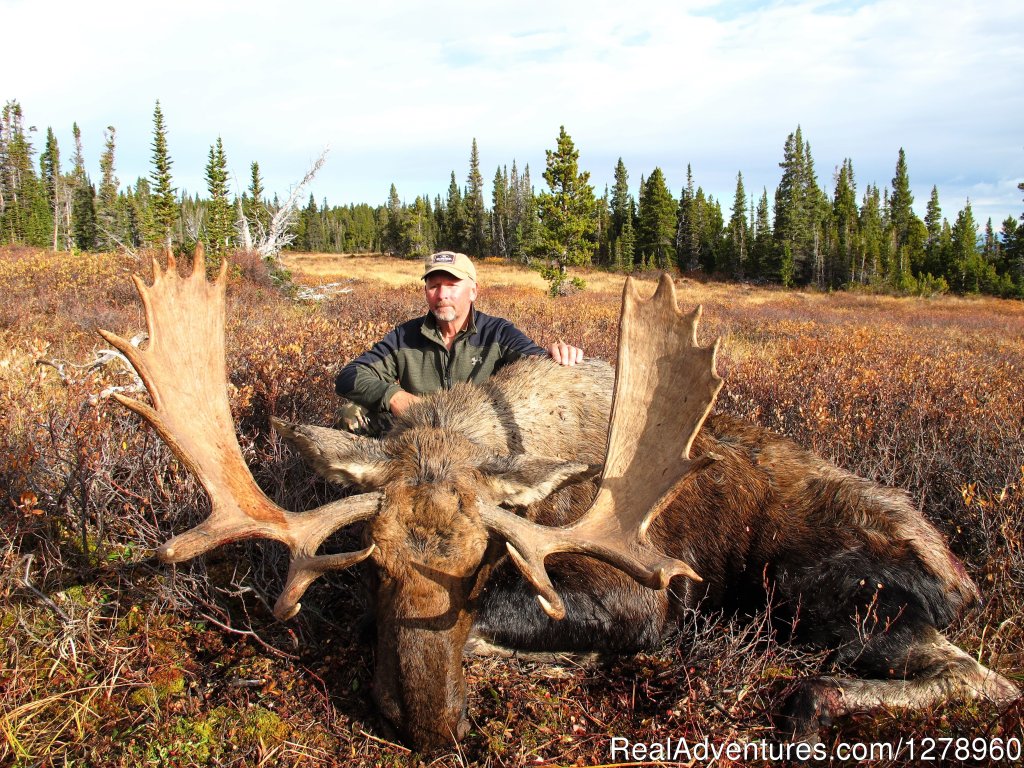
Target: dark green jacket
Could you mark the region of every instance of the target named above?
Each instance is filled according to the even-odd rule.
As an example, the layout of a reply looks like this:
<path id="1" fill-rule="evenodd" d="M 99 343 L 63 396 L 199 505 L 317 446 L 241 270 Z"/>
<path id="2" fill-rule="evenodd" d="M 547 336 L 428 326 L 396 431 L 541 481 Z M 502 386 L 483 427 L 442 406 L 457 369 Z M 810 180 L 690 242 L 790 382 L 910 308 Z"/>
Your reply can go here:
<path id="1" fill-rule="evenodd" d="M 450 352 L 445 346 L 433 315 L 429 313 L 424 316 L 399 325 L 368 351 L 345 366 L 336 379 L 336 392 L 373 412 L 387 412 L 390 399 L 400 389 L 419 395 L 453 387 L 454 383 L 466 381 L 481 383 L 502 367 L 526 355 L 543 355 L 548 354 L 508 321 L 478 311 L 473 307 L 469 325 L 456 336 Z"/>

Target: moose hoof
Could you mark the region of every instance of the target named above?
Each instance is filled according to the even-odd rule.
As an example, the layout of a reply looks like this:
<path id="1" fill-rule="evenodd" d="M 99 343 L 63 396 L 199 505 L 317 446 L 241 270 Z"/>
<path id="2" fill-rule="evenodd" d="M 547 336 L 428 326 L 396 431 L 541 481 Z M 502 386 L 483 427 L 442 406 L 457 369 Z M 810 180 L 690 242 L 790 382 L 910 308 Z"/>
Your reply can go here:
<path id="1" fill-rule="evenodd" d="M 820 730 L 830 725 L 841 704 L 841 690 L 836 682 L 822 678 L 801 681 L 793 692 L 787 697 L 776 718 L 776 727 L 781 736 L 795 742 L 814 744 L 821 742 Z"/>

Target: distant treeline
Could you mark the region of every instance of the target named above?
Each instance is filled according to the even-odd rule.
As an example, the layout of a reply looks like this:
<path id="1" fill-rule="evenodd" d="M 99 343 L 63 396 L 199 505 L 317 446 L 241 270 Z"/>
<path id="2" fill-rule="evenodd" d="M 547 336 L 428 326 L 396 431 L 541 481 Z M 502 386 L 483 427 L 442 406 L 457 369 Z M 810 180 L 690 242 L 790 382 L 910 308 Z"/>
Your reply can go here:
<path id="1" fill-rule="evenodd" d="M 473 139 L 465 185 L 452 172 L 446 196 L 419 195 L 407 203 L 393 184 L 386 204 L 333 206 L 312 197 L 292 220 L 290 248 L 303 251 L 342 252 L 389 251 L 409 258 L 444 249 L 523 262 L 540 260 L 565 267 L 589 265 L 620 271 L 677 268 L 726 278 L 830 289 L 859 286 L 905 293 L 931 294 L 952 291 L 1024 298 L 1024 216 L 1009 215 L 996 230 L 990 218 L 980 232 L 968 201 L 951 222 L 941 211 L 938 189 L 933 186 L 923 221 L 914 211 L 906 155 L 900 148 L 891 185 L 884 189 L 869 183 L 858 193 L 852 160 L 846 159 L 834 175 L 831 192 L 819 184 L 810 148 L 799 127 L 784 142 L 780 179 L 770 205 L 767 188 L 756 196 L 747 192 L 740 172 L 727 218 L 720 202 L 704 192 L 687 168 L 687 184 L 676 199 L 657 166 L 631 191 L 628 171 L 620 158 L 614 170 L 614 184 L 598 197 L 586 173 L 578 170 L 578 151 L 563 127 L 554 150 L 547 151 L 543 191 L 536 192 L 528 167 L 501 165 L 495 172 L 488 206 L 476 143 Z M 246 245 L 239 230 L 263 231 L 283 205 L 277 197 L 265 198 L 258 163 L 252 162 L 250 185 L 239 198 L 227 192 L 227 160 L 220 138 L 211 146 L 206 168 L 207 196 L 178 194 L 172 182 L 163 116 L 158 102 L 154 114 L 153 171 L 122 188 L 115 174 L 115 128 L 107 127 L 98 185 L 84 168 L 80 130 L 73 125 L 74 149 L 70 171 L 64 172 L 54 131 L 48 127 L 44 149 L 37 154 L 25 129 L 20 104 L 10 100 L 3 109 L 0 131 L 0 242 L 67 250 L 107 250 L 168 244 L 186 249 L 202 239 L 213 253 Z"/>

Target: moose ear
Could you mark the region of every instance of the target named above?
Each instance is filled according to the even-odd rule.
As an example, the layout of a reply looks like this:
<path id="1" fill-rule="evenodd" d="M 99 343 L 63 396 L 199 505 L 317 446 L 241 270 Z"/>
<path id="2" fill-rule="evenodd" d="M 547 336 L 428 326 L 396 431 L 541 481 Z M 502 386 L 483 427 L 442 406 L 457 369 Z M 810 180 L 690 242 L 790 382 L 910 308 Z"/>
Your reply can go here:
<path id="1" fill-rule="evenodd" d="M 356 486 L 363 490 L 374 490 L 380 488 L 385 482 L 388 460 L 377 441 L 354 435 L 344 431 L 317 426 L 292 424 L 278 419 L 271 419 L 275 428 L 313 467 L 321 477 L 343 486 Z"/>
<path id="2" fill-rule="evenodd" d="M 551 457 L 516 455 L 493 457 L 479 467 L 485 485 L 490 491 L 496 503 L 515 506 L 526 506 L 543 499 L 567 483 L 580 480 L 599 471 L 598 467 Z"/>

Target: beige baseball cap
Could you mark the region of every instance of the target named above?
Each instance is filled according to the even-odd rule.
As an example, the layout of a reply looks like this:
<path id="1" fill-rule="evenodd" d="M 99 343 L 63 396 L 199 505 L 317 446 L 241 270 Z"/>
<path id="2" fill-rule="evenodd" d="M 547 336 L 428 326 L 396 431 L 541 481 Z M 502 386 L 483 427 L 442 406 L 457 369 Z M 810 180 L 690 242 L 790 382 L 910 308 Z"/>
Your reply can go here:
<path id="1" fill-rule="evenodd" d="M 425 260 L 422 279 L 435 272 L 446 272 L 460 279 L 471 279 L 474 283 L 477 281 L 475 265 L 467 255 L 450 251 L 443 251 L 429 255 Z"/>

